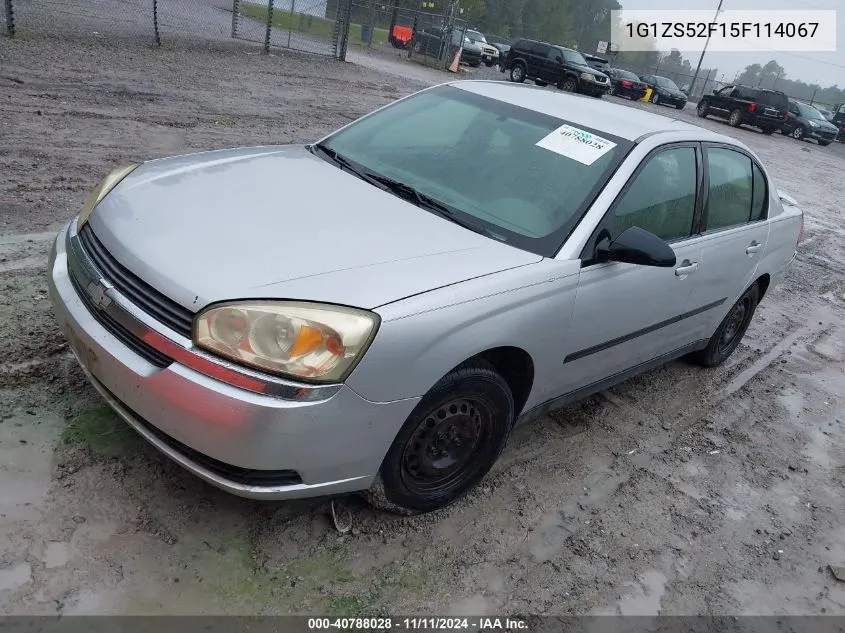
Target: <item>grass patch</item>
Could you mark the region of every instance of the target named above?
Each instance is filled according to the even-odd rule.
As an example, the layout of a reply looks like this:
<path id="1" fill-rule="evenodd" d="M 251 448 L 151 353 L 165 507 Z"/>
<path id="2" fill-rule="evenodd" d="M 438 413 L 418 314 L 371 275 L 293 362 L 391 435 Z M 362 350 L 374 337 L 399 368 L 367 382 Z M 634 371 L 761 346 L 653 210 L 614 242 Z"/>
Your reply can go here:
<path id="1" fill-rule="evenodd" d="M 88 446 L 92 454 L 101 457 L 117 457 L 137 452 L 144 444 L 143 439 L 110 408 L 107 404 L 103 403 L 88 408 L 79 413 L 67 426 L 62 434 L 62 442 L 67 445 L 78 444 L 83 444 Z"/>
<path id="2" fill-rule="evenodd" d="M 331 41 L 334 30 L 335 20 L 318 17 L 312 15 L 280 10 L 274 10 L 272 20 L 272 27 L 310 35 L 314 37 Z M 261 23 L 266 25 L 268 10 L 266 6 L 253 3 L 241 3 L 240 8 L 241 13 Z M 350 27 L 349 43 L 357 45 L 366 46 L 361 40 L 361 25 L 352 23 Z M 388 30 L 383 28 L 375 28 L 373 35 L 372 45 L 382 45 L 388 42 Z"/>

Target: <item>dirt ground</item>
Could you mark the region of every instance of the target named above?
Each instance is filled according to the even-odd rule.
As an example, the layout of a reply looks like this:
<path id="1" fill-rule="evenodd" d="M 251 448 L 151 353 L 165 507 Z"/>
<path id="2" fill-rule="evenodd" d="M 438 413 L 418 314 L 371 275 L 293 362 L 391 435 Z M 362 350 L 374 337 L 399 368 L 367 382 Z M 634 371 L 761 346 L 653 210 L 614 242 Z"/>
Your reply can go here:
<path id="1" fill-rule="evenodd" d="M 277 51 L 270 57 L 245 44 L 153 49 L 144 46 L 0 38 L 0 338 L 4 352 L 0 365 L 0 612 L 23 614 L 123 613 L 218 614 L 333 613 L 576 614 L 845 614 L 845 583 L 836 580 L 827 566 L 845 566 L 845 260 L 842 211 L 844 146 L 821 147 L 706 120 L 701 124 L 737 135 L 760 154 L 781 187 L 802 202 L 807 218 L 807 239 L 786 281 L 765 298 L 743 344 L 726 366 L 710 371 L 676 362 L 516 431 L 499 465 L 473 494 L 448 510 L 413 519 L 375 513 L 354 496 L 336 504 L 345 533 L 335 529 L 326 500 L 266 504 L 233 498 L 204 484 L 156 453 L 113 415 L 83 378 L 58 331 L 47 302 L 45 268 L 49 238 L 77 210 L 100 177 L 116 164 L 172 154 L 232 146 L 300 142 L 313 139 L 384 103 L 449 76 L 356 50 L 347 64 Z M 700 122 L 691 107 L 660 112 Z M 471 76 L 503 77 L 485 68 Z"/>

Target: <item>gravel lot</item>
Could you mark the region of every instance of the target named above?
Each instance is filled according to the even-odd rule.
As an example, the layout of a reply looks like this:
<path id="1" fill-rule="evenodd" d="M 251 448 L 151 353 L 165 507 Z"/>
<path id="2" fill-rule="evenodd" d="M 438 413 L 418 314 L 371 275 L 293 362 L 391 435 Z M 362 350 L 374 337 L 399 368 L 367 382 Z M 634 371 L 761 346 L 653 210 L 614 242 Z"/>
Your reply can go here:
<path id="1" fill-rule="evenodd" d="M 659 111 L 737 135 L 760 154 L 781 187 L 800 199 L 807 216 L 807 240 L 785 283 L 766 297 L 741 348 L 724 368 L 706 371 L 677 362 L 516 431 L 500 463 L 472 496 L 447 510 L 412 520 L 376 513 L 354 497 L 338 503 L 341 520 L 353 527 L 344 535 L 335 530 L 327 502 L 259 503 L 237 499 L 210 488 L 157 454 L 110 413 L 76 367 L 49 311 L 44 268 L 49 240 L 106 171 L 118 163 L 205 149 L 308 141 L 399 96 L 450 77 L 385 55 L 350 49 L 350 64 L 278 51 L 267 57 L 248 45 L 219 44 L 157 50 L 134 44 L 114 48 L 102 42 L 0 39 L 0 333 L 5 351 L 0 373 L 0 613 L 317 613 L 728 614 L 845 614 L 845 583 L 835 580 L 827 565 L 845 565 L 845 325 L 845 262 L 842 215 L 844 148 L 838 144 L 825 148 L 696 118 L 693 109 Z M 503 77 L 483 69 L 462 76 Z"/>

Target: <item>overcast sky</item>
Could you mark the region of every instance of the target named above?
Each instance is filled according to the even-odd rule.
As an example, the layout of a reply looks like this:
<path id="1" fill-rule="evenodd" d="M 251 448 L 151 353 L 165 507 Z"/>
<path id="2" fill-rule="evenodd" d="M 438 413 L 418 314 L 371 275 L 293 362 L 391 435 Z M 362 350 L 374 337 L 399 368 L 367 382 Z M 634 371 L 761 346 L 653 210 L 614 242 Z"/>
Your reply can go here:
<path id="1" fill-rule="evenodd" d="M 775 52 L 745 53 L 706 53 L 702 68 L 718 68 L 717 78 L 731 81 L 737 72 L 754 63 L 764 64 L 772 58 L 784 67 L 789 78 L 802 80 L 808 83 L 817 83 L 824 87 L 835 84 L 845 88 L 845 58 L 842 54 L 845 34 L 845 0 L 760 0 L 723 0 L 722 10 L 759 9 L 763 15 L 768 10 L 837 9 L 837 52 L 817 53 L 779 53 Z M 719 0 L 620 0 L 623 9 L 695 9 L 715 11 Z M 695 68 L 700 52 L 684 52 L 683 54 Z"/>

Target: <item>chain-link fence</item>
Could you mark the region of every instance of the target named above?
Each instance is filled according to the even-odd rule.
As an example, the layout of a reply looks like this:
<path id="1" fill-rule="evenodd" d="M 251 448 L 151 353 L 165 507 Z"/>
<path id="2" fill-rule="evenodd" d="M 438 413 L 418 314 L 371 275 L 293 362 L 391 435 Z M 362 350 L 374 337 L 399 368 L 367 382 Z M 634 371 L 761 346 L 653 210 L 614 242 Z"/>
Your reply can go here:
<path id="1" fill-rule="evenodd" d="M 236 0 L 0 0 L 1 32 L 12 37 L 40 35 L 68 38 L 135 39 L 161 44 L 173 39 L 186 37 L 225 40 L 236 38 L 263 43 L 266 51 L 273 45 L 345 59 L 348 36 L 351 0 L 258 0 L 251 2 Z"/>

